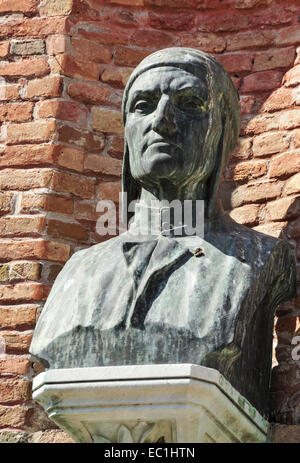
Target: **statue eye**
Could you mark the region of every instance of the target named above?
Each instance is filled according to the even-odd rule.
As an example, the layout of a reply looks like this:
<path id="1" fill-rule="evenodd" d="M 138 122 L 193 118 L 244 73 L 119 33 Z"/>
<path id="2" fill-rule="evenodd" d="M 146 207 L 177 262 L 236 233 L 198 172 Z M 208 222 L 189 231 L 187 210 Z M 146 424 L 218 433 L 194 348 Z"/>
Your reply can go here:
<path id="1" fill-rule="evenodd" d="M 205 112 L 207 109 L 206 104 L 201 98 L 197 97 L 190 97 L 182 96 L 176 101 L 176 105 L 179 109 L 183 111 L 196 112 Z"/>
<path id="2" fill-rule="evenodd" d="M 144 99 L 140 99 L 142 100 L 137 100 L 134 104 L 132 108 L 132 112 L 142 113 L 143 114 L 152 112 L 155 109 L 153 101 L 148 100 Z"/>

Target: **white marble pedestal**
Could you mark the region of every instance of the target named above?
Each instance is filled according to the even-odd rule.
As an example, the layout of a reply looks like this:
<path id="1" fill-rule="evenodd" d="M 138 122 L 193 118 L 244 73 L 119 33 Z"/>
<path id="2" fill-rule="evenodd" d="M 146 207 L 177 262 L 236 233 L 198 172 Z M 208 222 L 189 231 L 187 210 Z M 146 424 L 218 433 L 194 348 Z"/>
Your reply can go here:
<path id="1" fill-rule="evenodd" d="M 235 390 L 217 370 L 191 364 L 169 364 L 167 365 L 148 365 L 105 367 L 48 370 L 35 378 L 33 384 L 33 398 L 43 406 L 50 418 L 78 442 L 111 442 L 115 443 L 144 442 L 198 443 L 211 442 L 266 442 L 268 424 L 251 404 Z"/>

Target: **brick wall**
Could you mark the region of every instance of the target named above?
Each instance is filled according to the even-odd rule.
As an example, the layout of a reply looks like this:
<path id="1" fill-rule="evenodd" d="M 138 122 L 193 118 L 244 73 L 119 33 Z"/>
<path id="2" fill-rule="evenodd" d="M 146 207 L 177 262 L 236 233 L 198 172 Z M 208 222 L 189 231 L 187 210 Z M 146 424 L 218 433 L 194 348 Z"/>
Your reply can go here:
<path id="1" fill-rule="evenodd" d="M 124 86 L 133 68 L 144 57 L 157 49 L 172 46 L 190 46 L 214 54 L 231 75 L 241 95 L 242 123 L 240 143 L 233 155 L 224 178 L 222 193 L 224 206 L 238 222 L 272 235 L 287 238 L 294 246 L 300 260 L 300 172 L 300 59 L 297 55 L 297 48 L 300 44 L 300 5 L 298 0 L 16 0 L 0 0 L 0 122 L 0 189 L 0 333 L 6 344 L 6 353 L 0 357 L 0 441 L 67 441 L 66 437 L 31 399 L 31 378 L 42 369 L 39 364 L 33 363 L 28 355 L 28 349 L 35 324 L 56 275 L 73 252 L 102 240 L 95 230 L 97 217 L 96 204 L 99 199 L 118 199 L 123 147 L 120 107 Z M 274 331 L 274 365 L 272 383 L 272 420 L 283 424 L 283 431 L 276 434 L 278 441 L 287 439 L 286 425 L 293 425 L 293 439 L 300 442 L 300 368 L 291 357 L 291 340 L 299 331 L 300 298 L 279 308 Z"/>

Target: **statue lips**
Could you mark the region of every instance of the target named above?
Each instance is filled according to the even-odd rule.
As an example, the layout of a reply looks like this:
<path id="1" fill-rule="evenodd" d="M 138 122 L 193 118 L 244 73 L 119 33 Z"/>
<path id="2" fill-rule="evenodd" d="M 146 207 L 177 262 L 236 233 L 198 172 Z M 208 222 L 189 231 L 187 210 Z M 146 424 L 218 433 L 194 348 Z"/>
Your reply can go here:
<path id="1" fill-rule="evenodd" d="M 173 150 L 179 147 L 178 146 L 164 139 L 157 139 L 150 142 L 151 143 L 146 143 L 144 146 L 143 153 L 147 151 L 152 147 L 156 149 L 160 153 L 164 152 L 166 154 L 171 155 Z"/>

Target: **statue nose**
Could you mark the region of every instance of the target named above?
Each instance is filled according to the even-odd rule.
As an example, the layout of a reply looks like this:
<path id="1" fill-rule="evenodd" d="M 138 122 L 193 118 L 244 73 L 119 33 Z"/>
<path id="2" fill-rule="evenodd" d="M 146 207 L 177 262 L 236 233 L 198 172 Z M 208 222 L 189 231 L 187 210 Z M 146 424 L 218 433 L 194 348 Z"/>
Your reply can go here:
<path id="1" fill-rule="evenodd" d="M 176 128 L 174 109 L 172 103 L 167 95 L 162 95 L 160 100 L 155 111 L 154 116 L 152 123 L 152 129 L 156 132 L 162 135 L 165 133 L 172 133 Z"/>

